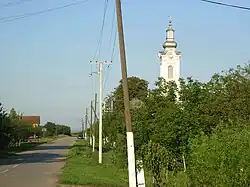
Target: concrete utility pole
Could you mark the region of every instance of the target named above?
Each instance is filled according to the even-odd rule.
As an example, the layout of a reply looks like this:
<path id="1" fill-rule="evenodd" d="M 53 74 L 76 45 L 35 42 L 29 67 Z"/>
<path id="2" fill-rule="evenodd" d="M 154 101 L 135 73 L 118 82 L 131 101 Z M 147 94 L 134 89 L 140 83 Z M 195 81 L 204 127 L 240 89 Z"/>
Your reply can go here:
<path id="1" fill-rule="evenodd" d="M 131 117 L 130 110 L 130 106 L 128 89 L 127 72 L 126 61 L 125 46 L 124 41 L 123 26 L 122 17 L 121 2 L 120 0 L 116 0 L 116 5 L 117 21 L 119 40 L 120 55 L 121 65 L 122 78 L 123 86 L 124 103 L 125 111 L 125 120 L 127 132 L 127 147 L 128 163 L 129 183 L 129 187 L 136 187 L 136 175 L 135 160 L 134 145 L 134 141 L 132 127 Z"/>
<path id="2" fill-rule="evenodd" d="M 83 118 L 81 118 L 82 128 L 82 135 L 84 138 L 84 122 Z"/>
<path id="3" fill-rule="evenodd" d="M 92 105 L 91 110 L 93 110 L 94 114 L 94 125 L 95 125 L 96 124 L 97 116 L 96 112 L 97 104 L 97 93 L 95 93 L 95 94 L 94 109 Z M 95 134 L 96 136 L 95 131 L 95 126 L 94 126 L 93 127 L 93 150 L 92 150 L 94 153 L 95 149 Z"/>
<path id="4" fill-rule="evenodd" d="M 96 120 L 99 120 L 97 114 L 96 110 L 97 108 L 97 94 L 95 94 L 95 104 L 93 108 L 92 106 L 92 108 L 94 115 L 94 122 L 95 124 Z"/>
<path id="5" fill-rule="evenodd" d="M 87 131 L 88 117 L 88 108 L 86 108 L 85 121 L 85 141 L 87 138 Z"/>
<path id="6" fill-rule="evenodd" d="M 110 64 L 113 62 L 106 62 L 108 61 L 102 62 L 92 62 L 91 60 L 91 63 L 94 63 L 98 64 L 99 70 L 98 69 L 99 79 L 99 162 L 101 165 L 102 161 L 102 140 L 103 142 L 102 137 L 102 99 L 103 101 L 102 94 L 102 66 L 104 64 Z"/>
<path id="7" fill-rule="evenodd" d="M 90 146 L 91 146 L 93 142 L 92 143 L 93 137 L 93 123 L 92 116 L 93 118 L 92 113 L 93 115 L 92 109 L 93 105 L 92 107 L 93 103 L 93 101 L 91 100 L 90 116 Z"/>
<path id="8" fill-rule="evenodd" d="M 114 102 L 112 98 L 111 101 L 111 105 L 110 109 L 111 107 L 111 112 L 113 112 L 113 106 Z"/>

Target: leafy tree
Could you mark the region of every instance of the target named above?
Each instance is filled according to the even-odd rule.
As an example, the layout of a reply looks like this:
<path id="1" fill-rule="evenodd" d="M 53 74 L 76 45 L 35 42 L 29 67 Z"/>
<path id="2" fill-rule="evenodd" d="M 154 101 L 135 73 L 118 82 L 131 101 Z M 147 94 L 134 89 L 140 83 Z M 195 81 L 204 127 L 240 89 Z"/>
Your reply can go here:
<path id="1" fill-rule="evenodd" d="M 46 135 L 49 136 L 53 136 L 61 134 L 67 135 L 71 135 L 71 128 L 69 126 L 63 125 L 58 125 L 52 122 L 48 122 L 42 127 L 46 128 L 47 132 L 46 130 Z"/>
<path id="2" fill-rule="evenodd" d="M 16 112 L 13 108 L 11 109 L 9 114 L 6 113 L 3 109 L 2 105 L 1 104 L 0 121 L 0 125 L 1 143 L 1 148 L 3 149 L 14 145 L 16 146 L 20 146 L 22 141 L 27 137 L 33 134 L 33 130 L 32 126 L 31 126 L 22 120 L 22 116 Z"/>
<path id="3" fill-rule="evenodd" d="M 133 99 L 138 99 L 142 101 L 144 101 L 146 98 L 148 94 L 148 82 L 144 80 L 137 77 L 129 77 L 128 79 L 129 97 L 130 101 Z M 114 102 L 114 109 L 123 111 L 124 107 L 123 92 L 122 80 L 120 80 L 119 84 L 115 89 L 111 96 Z"/>
<path id="4" fill-rule="evenodd" d="M 180 83 L 178 88 L 175 82 L 167 82 L 161 78 L 156 81 L 154 89 L 148 89 L 148 85 L 147 81 L 134 77 L 130 77 L 128 83 L 130 99 L 133 129 L 135 142 L 136 158 L 142 160 L 147 171 L 152 173 L 156 186 L 172 186 L 173 177 L 190 178 L 182 184 L 192 183 L 197 186 L 229 186 L 226 175 L 232 177 L 231 182 L 234 186 L 243 186 L 248 183 L 249 173 L 248 168 L 244 167 L 242 172 L 239 167 L 244 163 L 249 162 L 244 155 L 249 154 L 247 144 L 248 139 L 242 140 L 250 131 L 250 96 L 250 64 L 245 65 L 247 66 L 234 68 L 212 76 L 211 80 L 205 83 L 194 79 L 190 77 L 186 79 L 180 79 Z M 126 154 L 126 137 L 124 119 L 123 94 L 121 80 L 119 84 L 115 89 L 107 98 L 103 118 L 103 136 L 110 141 L 104 145 L 113 151 L 113 160 L 121 165 L 125 166 L 127 161 Z M 217 164 L 223 164 L 224 168 L 219 170 Z M 238 151 L 243 151 L 243 155 L 237 157 Z M 94 124 L 95 131 L 98 132 L 98 124 Z M 230 154 L 229 158 L 225 159 L 222 155 Z M 110 110 L 111 106 L 112 100 L 114 105 L 113 110 Z M 218 157 L 218 163 L 211 160 Z M 230 148 L 230 139 L 234 147 Z M 237 158 L 242 159 L 242 163 L 236 159 Z M 215 149 L 210 150 L 211 146 Z M 217 170 L 214 175 L 214 170 Z"/>
<path id="5" fill-rule="evenodd" d="M 35 127 L 35 128 L 31 125 L 23 120 L 22 119 L 22 114 L 18 114 L 13 107 L 8 114 L 5 110 L 1 102 L 0 105 L 0 150 L 6 149 L 9 147 L 16 146 L 20 146 L 23 141 L 28 137 L 33 135 L 35 134 L 40 136 L 42 134 L 41 127 L 42 126 Z M 55 135 L 60 134 L 71 135 L 71 130 L 69 126 L 63 125 L 56 125 L 53 123 L 49 122 L 45 125 L 49 130 L 50 135 Z"/>
<path id="6" fill-rule="evenodd" d="M 190 156 L 189 168 L 188 169 L 193 185 L 198 186 L 214 186 L 218 187 L 227 186 L 249 186 L 250 180 L 250 168 L 249 164 L 250 160 L 250 148 L 249 144 L 250 140 L 250 136 L 249 135 L 250 131 L 249 127 L 242 129 L 226 129 L 220 132 L 214 133 L 210 138 L 204 135 L 197 138 L 192 141 L 191 145 L 192 152 Z"/>
<path id="7" fill-rule="evenodd" d="M 2 103 L 0 103 L 0 149 L 2 149 L 9 145 L 9 144 L 11 140 L 11 134 L 10 134 L 12 130 L 12 128 L 10 126 L 10 122 L 8 118 L 7 114 L 4 109 Z"/>
<path id="8" fill-rule="evenodd" d="M 56 126 L 56 124 L 52 122 L 48 122 L 44 125 L 44 129 L 45 127 L 47 129 L 46 134 L 47 132 L 47 136 L 52 136 L 56 134 L 56 129 L 57 131 Z"/>

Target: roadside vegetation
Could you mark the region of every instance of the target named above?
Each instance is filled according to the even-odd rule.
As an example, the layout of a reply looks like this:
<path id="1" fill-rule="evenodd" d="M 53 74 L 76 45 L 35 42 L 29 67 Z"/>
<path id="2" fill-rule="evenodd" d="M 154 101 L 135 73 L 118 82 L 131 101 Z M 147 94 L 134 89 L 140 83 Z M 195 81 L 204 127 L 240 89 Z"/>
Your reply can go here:
<path id="1" fill-rule="evenodd" d="M 47 122 L 44 126 L 33 127 L 33 125 L 23 120 L 22 119 L 22 114 L 19 114 L 12 108 L 9 113 L 6 112 L 1 102 L 0 104 L 0 158 L 6 157 L 8 156 L 15 155 L 15 153 L 27 150 L 37 145 L 51 141 L 55 140 L 60 134 L 67 135 L 71 135 L 71 130 L 69 126 L 63 125 L 57 125 L 51 122 Z M 42 131 L 45 127 L 47 131 Z"/>
<path id="2" fill-rule="evenodd" d="M 156 187 L 171 186 L 183 187 L 190 186 L 208 186 L 212 187 L 225 186 L 239 186 L 244 187 L 249 186 L 250 182 L 250 142 L 250 64 L 247 64 L 243 67 L 238 66 L 234 69 L 230 69 L 219 74 L 214 74 L 208 82 L 201 82 L 190 77 L 186 79 L 180 79 L 179 84 L 179 91 L 175 82 L 166 82 L 160 78 L 156 83 L 154 89 L 149 89 L 147 81 L 136 77 L 132 77 L 128 78 L 129 93 L 131 105 L 131 110 L 137 160 L 142 160 L 146 176 L 151 176 L 150 180 Z M 104 152 L 112 155 L 109 161 L 104 160 L 104 164 L 111 162 L 117 165 L 121 168 L 127 168 L 126 142 L 126 133 L 124 121 L 124 111 L 123 100 L 122 83 L 121 80 L 119 84 L 106 99 L 103 121 Z M 96 146 L 98 148 L 98 122 L 88 130 L 88 135 L 95 128 Z"/>
<path id="3" fill-rule="evenodd" d="M 136 160 L 142 160 L 145 174 L 147 187 L 175 187 L 204 186 L 217 187 L 236 186 L 247 187 L 250 183 L 250 139 L 250 63 L 243 67 L 237 66 L 237 68 L 224 71 L 220 74 L 214 74 L 208 82 L 201 82 L 190 77 L 185 80 L 180 78 L 179 90 L 174 82 L 166 82 L 160 79 L 155 83 L 155 89 L 149 89 L 148 82 L 137 77 L 129 77 L 128 81 L 136 155 Z M 77 184 L 85 186 L 128 186 L 127 169 L 126 135 L 123 100 L 122 81 L 106 99 L 103 120 L 103 158 L 103 164 L 98 165 L 98 151 L 92 153 L 89 141 L 79 140 L 71 151 L 61 177 L 61 184 Z M 98 150 L 98 121 L 87 130 L 89 137 L 93 131 L 97 139 L 95 146 Z"/>
<path id="4" fill-rule="evenodd" d="M 118 168 L 111 160 L 112 154 L 109 152 L 103 154 L 103 164 L 98 164 L 98 152 L 96 151 L 93 153 L 91 148 L 89 146 L 87 141 L 83 140 L 77 140 L 76 144 L 72 147 L 68 156 L 66 165 L 63 169 L 60 180 L 60 183 L 63 184 L 80 185 L 88 187 L 127 187 L 127 168 Z"/>

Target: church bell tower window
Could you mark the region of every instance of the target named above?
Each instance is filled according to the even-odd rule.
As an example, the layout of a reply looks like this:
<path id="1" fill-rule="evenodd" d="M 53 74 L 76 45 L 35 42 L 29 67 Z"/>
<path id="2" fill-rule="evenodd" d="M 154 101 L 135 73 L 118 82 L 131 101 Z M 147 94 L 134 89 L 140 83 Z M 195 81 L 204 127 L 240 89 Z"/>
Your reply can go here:
<path id="1" fill-rule="evenodd" d="M 173 67 L 174 66 L 170 65 L 168 67 L 168 79 L 173 79 Z"/>

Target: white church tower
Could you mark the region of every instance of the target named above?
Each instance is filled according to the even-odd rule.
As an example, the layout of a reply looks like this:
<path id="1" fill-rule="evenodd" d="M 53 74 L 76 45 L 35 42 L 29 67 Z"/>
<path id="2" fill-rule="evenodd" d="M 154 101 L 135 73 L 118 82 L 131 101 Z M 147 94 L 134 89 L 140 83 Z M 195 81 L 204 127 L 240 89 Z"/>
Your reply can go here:
<path id="1" fill-rule="evenodd" d="M 177 44 L 175 40 L 175 31 L 172 26 L 172 22 L 170 18 L 168 27 L 166 31 L 166 40 L 163 45 L 163 49 L 165 50 L 159 52 L 158 55 L 160 59 L 160 77 L 164 78 L 167 82 L 170 81 L 176 81 L 177 85 L 179 86 L 180 70 L 180 62 L 181 52 L 177 50 Z"/>

